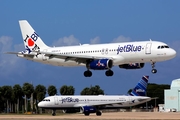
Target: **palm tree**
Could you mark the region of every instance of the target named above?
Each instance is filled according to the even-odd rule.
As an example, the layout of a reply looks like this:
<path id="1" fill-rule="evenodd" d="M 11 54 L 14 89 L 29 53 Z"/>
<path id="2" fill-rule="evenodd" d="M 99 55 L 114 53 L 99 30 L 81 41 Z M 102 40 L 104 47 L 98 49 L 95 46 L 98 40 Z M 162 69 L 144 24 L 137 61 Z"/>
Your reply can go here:
<path id="1" fill-rule="evenodd" d="M 61 96 L 62 95 L 74 95 L 75 90 L 76 89 L 72 86 L 63 85 L 60 89 Z"/>
<path id="2" fill-rule="evenodd" d="M 90 92 L 90 88 L 87 87 L 83 89 L 80 94 L 83 95 L 90 95 L 91 93 Z"/>
<path id="3" fill-rule="evenodd" d="M 104 92 L 100 87 L 101 86 L 97 85 L 93 87 L 92 85 L 89 89 L 88 87 L 85 88 L 81 91 L 81 95 L 98 95 L 102 94 L 103 96 Z"/>
<path id="4" fill-rule="evenodd" d="M 10 86 L 2 86 L 1 88 L 1 92 L 3 93 L 1 93 L 4 98 L 6 101 L 6 106 L 7 110 L 6 108 L 7 112 L 8 114 L 10 110 L 11 109 L 9 105 L 10 105 L 9 102 L 11 100 L 12 92 L 12 87 Z"/>
<path id="5" fill-rule="evenodd" d="M 27 97 L 29 100 L 30 96 L 31 98 L 34 91 L 34 86 L 32 84 L 28 83 L 24 83 L 22 89 L 25 96 L 25 112 L 29 111 L 28 110 L 27 105 Z M 33 107 L 31 103 L 31 112 L 33 109 Z"/>
<path id="6" fill-rule="evenodd" d="M 18 114 L 19 112 L 19 103 L 23 96 L 23 92 L 21 86 L 19 84 L 15 84 L 13 87 L 13 91 L 16 101 L 17 99 L 17 103 L 16 110 Z"/>
<path id="7" fill-rule="evenodd" d="M 46 92 L 46 87 L 42 85 L 40 85 L 40 84 L 36 86 L 34 94 L 36 100 L 35 101 L 36 113 L 38 113 L 37 107 L 38 109 L 37 103 L 41 101 L 45 98 Z"/>
<path id="8" fill-rule="evenodd" d="M 55 86 L 51 85 L 48 87 L 48 94 L 49 96 L 56 95 L 57 94 L 57 90 Z"/>

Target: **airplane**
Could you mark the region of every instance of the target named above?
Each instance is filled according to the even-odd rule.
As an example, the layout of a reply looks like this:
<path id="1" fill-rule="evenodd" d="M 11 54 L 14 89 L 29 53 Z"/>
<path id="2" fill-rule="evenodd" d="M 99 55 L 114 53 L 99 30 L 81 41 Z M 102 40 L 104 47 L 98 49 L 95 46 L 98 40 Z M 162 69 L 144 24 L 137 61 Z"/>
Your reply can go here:
<path id="1" fill-rule="evenodd" d="M 37 33 L 26 20 L 20 20 L 19 22 L 23 40 L 24 42 L 25 50 L 21 52 L 6 52 L 9 54 L 15 54 L 19 57 L 23 58 L 37 62 L 58 66 L 84 66 L 88 69 L 84 73 L 84 77 L 91 77 L 93 73 L 89 70 L 106 70 L 105 75 L 108 76 L 113 76 L 114 72 L 112 70 L 112 66 L 118 66 L 124 69 L 140 69 L 144 67 L 145 63 L 150 62 L 152 67 L 152 73 L 156 73 L 155 64 L 157 62 L 169 60 L 176 56 L 176 51 L 163 42 L 155 41 L 149 40 L 151 41 L 128 42 L 115 43 L 101 44 L 92 44 L 94 45 L 86 44 L 72 46 L 54 47 L 50 47 L 45 44 Z"/>
<path id="2" fill-rule="evenodd" d="M 71 110 L 75 110 L 79 109 L 80 112 L 87 116 L 91 114 L 89 113 L 96 113 L 97 116 L 101 116 L 101 109 L 107 109 L 127 107 L 133 106 L 144 103 L 151 100 L 151 98 L 146 96 L 147 85 L 149 77 L 150 76 L 143 76 L 142 78 L 135 87 L 129 95 L 73 95 L 67 95 L 59 96 L 57 95 L 53 96 L 49 96 L 45 98 L 40 102 L 38 103 L 38 107 L 48 109 L 52 109 L 52 115 L 55 116 L 56 114 L 56 109 L 61 109 L 66 111 Z"/>

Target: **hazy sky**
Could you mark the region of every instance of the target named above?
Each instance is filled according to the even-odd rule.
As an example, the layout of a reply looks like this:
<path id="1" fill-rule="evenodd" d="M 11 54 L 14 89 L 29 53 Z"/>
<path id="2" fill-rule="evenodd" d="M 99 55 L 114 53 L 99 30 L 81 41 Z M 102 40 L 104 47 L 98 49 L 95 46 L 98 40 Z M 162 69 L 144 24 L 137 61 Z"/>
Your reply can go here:
<path id="1" fill-rule="evenodd" d="M 126 94 L 129 89 L 134 87 L 137 82 L 141 79 L 142 75 L 149 75 L 150 77 L 149 83 L 166 84 L 171 84 L 171 81 L 180 77 L 180 46 L 180 0 L 156 0 L 158 1 L 145 0 L 99 0 L 31 0 L 27 1 L 23 0 L 0 0 L 0 52 L 1 50 L 0 59 L 0 86 L 7 85 L 22 84 L 25 82 L 31 82 L 35 85 L 42 84 L 47 87 L 50 85 L 55 85 L 59 93 L 59 88 L 63 85 L 71 85 L 75 87 L 75 93 L 78 95 L 83 88 L 98 85 L 104 90 L 106 94 Z M 23 42 L 19 26 L 18 21 L 24 19 L 28 21 L 48 46 L 60 46 L 90 43 L 94 44 L 99 43 L 107 43 L 125 41 L 134 41 L 149 40 L 149 39 L 161 41 L 166 43 L 177 51 L 177 55 L 174 59 L 156 64 L 157 74 L 151 74 L 151 66 L 148 62 L 143 69 L 137 70 L 125 70 L 118 67 L 113 67 L 114 76 L 110 77 L 105 77 L 105 71 L 92 71 L 94 75 L 90 78 L 85 78 L 83 74 L 86 69 L 85 67 L 62 67 L 52 66 L 25 60 L 26 59 L 19 58 L 14 55 L 7 55 L 3 52 L 12 51 L 20 51 L 24 50 Z"/>

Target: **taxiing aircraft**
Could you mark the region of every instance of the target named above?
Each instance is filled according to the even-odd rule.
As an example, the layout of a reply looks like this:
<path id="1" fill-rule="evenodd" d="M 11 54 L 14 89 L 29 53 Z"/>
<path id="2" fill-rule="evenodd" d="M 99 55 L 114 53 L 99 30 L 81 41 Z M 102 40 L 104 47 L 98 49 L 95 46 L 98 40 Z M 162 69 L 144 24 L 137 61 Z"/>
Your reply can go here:
<path id="1" fill-rule="evenodd" d="M 30 25 L 26 20 L 20 20 L 19 22 L 22 35 L 25 47 L 25 51 L 19 52 L 6 52 L 10 54 L 15 54 L 19 57 L 25 58 L 25 59 L 52 65 L 59 66 L 82 66 L 80 65 L 86 66 L 87 70 L 83 73 L 85 77 L 91 77 L 93 73 L 89 70 L 106 70 L 105 75 L 108 76 L 113 76 L 113 71 L 111 70 L 113 66 L 118 66 L 125 69 L 139 69 L 144 67 L 145 63 L 150 62 L 152 66 L 152 73 L 156 73 L 158 71 L 154 68 L 156 62 L 168 60 L 174 58 L 176 55 L 176 51 L 168 46 L 168 45 L 162 42 L 149 40 L 151 41 L 128 42 L 115 43 L 101 44 L 89 45 L 91 44 L 84 44 L 75 46 L 57 47 L 50 47 L 45 44 L 34 29 Z"/>
<path id="2" fill-rule="evenodd" d="M 102 114 L 100 110 L 102 109 L 115 108 L 128 107 L 137 105 L 151 100 L 151 98 L 145 96 L 146 94 L 147 85 L 149 77 L 150 76 L 143 76 L 142 78 L 135 87 L 132 91 L 130 95 L 92 95 L 87 95 L 61 96 L 50 96 L 45 98 L 40 102 L 38 103 L 38 107 L 47 109 L 51 109 L 53 110 L 52 114 L 53 116 L 57 114 L 55 113 L 56 109 L 71 110 L 80 109 L 78 110 L 85 114 L 83 115 L 88 115 L 91 113 L 96 113 L 97 116 L 99 116 Z"/>

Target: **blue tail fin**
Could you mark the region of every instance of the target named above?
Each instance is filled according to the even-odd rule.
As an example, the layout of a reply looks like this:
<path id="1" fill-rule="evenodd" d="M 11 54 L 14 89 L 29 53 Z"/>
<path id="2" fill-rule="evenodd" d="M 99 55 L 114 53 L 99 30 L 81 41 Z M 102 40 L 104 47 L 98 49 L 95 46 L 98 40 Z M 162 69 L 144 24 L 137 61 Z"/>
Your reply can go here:
<path id="1" fill-rule="evenodd" d="M 135 87 L 130 94 L 130 95 L 135 96 L 146 96 L 147 84 L 148 84 L 149 76 L 143 76 L 142 78 Z"/>

